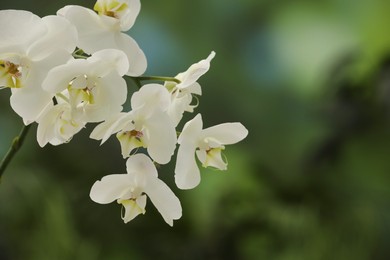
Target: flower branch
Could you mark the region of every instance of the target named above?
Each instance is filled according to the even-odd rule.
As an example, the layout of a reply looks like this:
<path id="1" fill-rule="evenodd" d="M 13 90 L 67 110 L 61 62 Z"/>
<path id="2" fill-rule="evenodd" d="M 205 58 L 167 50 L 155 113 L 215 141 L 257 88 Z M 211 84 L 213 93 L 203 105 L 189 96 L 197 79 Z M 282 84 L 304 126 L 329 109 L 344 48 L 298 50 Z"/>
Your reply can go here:
<path id="1" fill-rule="evenodd" d="M 150 81 L 154 80 L 159 81 L 170 81 L 174 82 L 178 84 L 182 83 L 181 82 L 179 79 L 172 77 L 156 76 L 140 76 L 135 78 L 137 79 L 141 81 Z M 135 77 L 132 77 L 130 78 L 134 78 Z"/>
<path id="2" fill-rule="evenodd" d="M 210 64 L 216 54 L 213 50 L 208 56 L 173 77 L 143 75 L 147 67 L 147 59 L 139 45 L 127 32 L 132 27 L 141 8 L 140 0 L 97 0 L 93 10 L 82 6 L 68 5 L 57 11 L 57 15 L 41 18 L 31 12 L 15 10 L 0 10 L 0 27 L 8 28 L 7 21 L 13 20 L 13 28 L 20 28 L 20 34 L 6 29 L 2 35 L 2 50 L 13 50 L 13 53 L 0 51 L 0 88 L 12 88 L 10 100 L 11 107 L 25 122 L 38 123 L 36 136 L 39 146 L 66 144 L 89 123 L 99 123 L 89 136 L 103 144 L 113 135 L 120 142 L 122 158 L 128 158 L 126 163 L 127 173 L 104 176 L 91 187 L 90 198 L 97 203 L 106 204 L 116 201 L 124 207 L 123 220 L 126 224 L 140 213 L 144 215 L 147 197 L 155 206 L 169 226 L 183 214 L 179 200 L 170 188 L 158 176 L 159 166 L 170 162 L 178 145 L 174 176 L 176 186 L 181 189 L 193 189 L 200 183 L 200 171 L 197 160 L 205 167 L 211 167 L 221 170 L 227 170 L 227 162 L 222 153 L 227 146 L 243 140 L 249 132 L 241 123 L 225 123 L 203 129 L 202 115 L 197 114 L 192 120 L 185 122 L 183 129 L 178 129 L 185 113 L 194 113 L 203 90 L 197 80 L 210 69 Z M 0 178 L 22 145 L 30 126 L 24 126 L 19 135 L 15 137 L 0 165 Z M 138 88 L 130 97 L 125 76 L 134 81 Z M 146 153 L 137 153 L 139 148 L 145 148 Z M 131 106 L 130 111 L 124 105 L 129 102 Z M 143 81 L 153 81 L 146 85 Z"/>
<path id="3" fill-rule="evenodd" d="M 26 125 L 28 126 L 23 126 L 22 130 L 20 131 L 19 135 L 14 138 L 10 147 L 6 154 L 3 158 L 0 165 L 0 181 L 1 179 L 1 178 L 8 165 L 11 161 L 17 152 L 21 147 L 23 144 L 25 138 L 31 125 Z"/>

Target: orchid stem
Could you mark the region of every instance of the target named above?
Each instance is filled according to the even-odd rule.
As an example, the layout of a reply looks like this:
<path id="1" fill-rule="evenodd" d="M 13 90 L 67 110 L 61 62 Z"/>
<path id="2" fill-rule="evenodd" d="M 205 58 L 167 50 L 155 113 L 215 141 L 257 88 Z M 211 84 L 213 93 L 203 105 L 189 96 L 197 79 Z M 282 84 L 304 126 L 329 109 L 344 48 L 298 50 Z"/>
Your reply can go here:
<path id="1" fill-rule="evenodd" d="M 19 134 L 19 135 L 14 138 L 10 147 L 6 154 L 3 158 L 0 164 L 0 182 L 2 177 L 2 176 L 8 165 L 11 161 L 17 152 L 21 147 L 23 144 L 25 138 L 31 125 L 32 124 L 25 126 L 24 125 Z"/>
<path id="2" fill-rule="evenodd" d="M 130 77 L 133 78 L 138 79 L 140 81 L 152 80 L 163 81 L 171 81 L 175 82 L 179 84 L 181 83 L 181 81 L 173 77 L 154 76 L 142 76 L 138 77 Z"/>

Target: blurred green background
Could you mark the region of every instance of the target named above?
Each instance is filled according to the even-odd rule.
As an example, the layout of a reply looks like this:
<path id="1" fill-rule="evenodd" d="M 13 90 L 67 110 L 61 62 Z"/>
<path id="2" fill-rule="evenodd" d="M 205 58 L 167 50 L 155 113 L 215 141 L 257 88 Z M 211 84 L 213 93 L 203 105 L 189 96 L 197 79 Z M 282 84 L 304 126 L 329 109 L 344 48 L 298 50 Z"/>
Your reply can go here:
<path id="1" fill-rule="evenodd" d="M 201 112 L 206 126 L 232 121 L 242 122 L 249 130 L 249 136 L 239 144 L 226 148 L 230 169 L 226 172 L 203 169 L 201 186 L 189 191 L 179 191 L 173 184 L 173 163 L 160 169 L 160 175 L 180 198 L 183 206 L 183 217 L 169 228 L 149 201 L 146 214 L 125 225 L 120 218 L 120 205 L 99 205 L 89 200 L 89 191 L 92 184 L 104 175 L 125 172 L 125 163 L 120 154 L 119 145 L 114 139 L 100 147 L 98 142 L 88 139 L 92 125 L 76 136 L 69 144 L 41 149 L 35 139 L 36 125 L 31 131 L 25 144 L 6 172 L 0 186 L 0 259 L 282 259 L 390 259 L 390 20 L 388 0 L 330 0 L 326 1 L 248 0 L 207 0 L 190 1 L 168 0 L 164 1 L 142 1 L 142 9 L 135 25 L 129 32 L 137 41 L 147 56 L 149 65 L 146 74 L 172 76 L 187 69 L 191 64 L 205 58 L 213 49 L 217 53 L 210 70 L 200 81 L 204 91 L 197 112 Z M 94 0 L 42 0 L 36 1 L 14 0 L 0 2 L 0 9 L 27 9 L 41 16 L 52 14 L 65 5 L 76 4 L 93 8 Z M 0 155 L 4 154 L 23 123 L 9 107 L 9 90 L 1 90 L 0 95 Z"/>

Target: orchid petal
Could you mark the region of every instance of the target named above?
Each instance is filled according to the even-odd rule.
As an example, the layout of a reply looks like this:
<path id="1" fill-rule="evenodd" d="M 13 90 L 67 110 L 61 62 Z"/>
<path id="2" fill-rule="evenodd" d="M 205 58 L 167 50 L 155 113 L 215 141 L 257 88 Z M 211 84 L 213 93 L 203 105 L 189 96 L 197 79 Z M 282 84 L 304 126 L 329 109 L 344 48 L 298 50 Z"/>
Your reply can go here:
<path id="1" fill-rule="evenodd" d="M 141 5 L 140 0 L 126 0 L 125 2 L 127 3 L 129 12 L 124 16 L 120 18 L 121 30 L 123 31 L 127 31 L 133 26 L 138 15 L 140 11 L 141 7 Z"/>
<path id="2" fill-rule="evenodd" d="M 85 115 L 85 120 L 89 122 L 97 122 L 102 121 L 108 118 L 113 115 L 118 113 L 122 111 L 122 104 L 125 103 L 127 95 L 127 86 L 125 80 L 116 73 L 116 71 L 114 71 L 104 77 L 96 79 L 95 86 L 98 92 L 93 93 L 94 101 L 95 102 L 85 105 L 84 109 Z M 92 93 L 94 90 L 92 88 Z"/>
<path id="3" fill-rule="evenodd" d="M 96 126 L 92 132 L 91 131 L 90 137 L 91 139 L 100 140 L 102 145 L 112 134 L 119 132 L 123 127 L 123 124 L 126 124 L 128 120 L 128 113 L 118 113 Z"/>
<path id="4" fill-rule="evenodd" d="M 188 108 L 190 104 L 192 99 L 192 95 L 185 95 L 179 98 L 176 97 L 171 100 L 171 103 L 167 111 L 168 114 L 173 121 L 176 127 L 178 125 L 182 118 L 184 113 Z"/>
<path id="5" fill-rule="evenodd" d="M 216 140 L 221 144 L 225 144 L 227 145 L 236 143 L 242 140 L 247 136 L 248 132 L 248 130 L 240 123 L 223 123 L 225 124 L 221 124 L 207 128 L 202 131 L 202 136 L 203 138 L 207 138 L 211 137 L 211 138 Z"/>
<path id="6" fill-rule="evenodd" d="M 157 178 L 149 179 L 146 186 L 144 191 L 147 194 L 154 205 L 160 213 L 165 221 L 167 223 L 171 226 L 173 226 L 173 220 L 179 219 L 182 215 L 182 210 L 181 205 L 179 200 L 169 187 L 162 181 Z"/>
<path id="7" fill-rule="evenodd" d="M 122 31 L 127 31 L 132 27 L 141 8 L 141 4 L 139 0 L 123 0 L 119 1 L 107 0 L 98 0 L 93 8 L 101 15 L 111 15 L 118 19 L 120 23 L 120 27 Z"/>
<path id="8" fill-rule="evenodd" d="M 158 174 L 155 166 L 148 156 L 144 154 L 136 154 L 134 155 L 129 157 L 126 162 L 127 171 L 129 174 L 142 175 L 146 176 L 148 178 L 152 177 L 153 178 L 157 178 Z M 143 187 L 145 185 L 144 180 L 140 181 L 141 179 L 142 178 L 138 177 L 139 183 L 137 183 L 138 185 Z"/>
<path id="9" fill-rule="evenodd" d="M 177 88 L 184 88 L 188 87 L 194 83 L 203 75 L 209 70 L 211 61 L 215 56 L 215 52 L 213 51 L 207 58 L 196 63 L 190 66 L 187 71 L 179 74 L 175 77 L 181 81 L 181 83 L 177 85 Z"/>
<path id="10" fill-rule="evenodd" d="M 40 147 L 44 147 L 49 141 L 55 137 L 53 129 L 49 126 L 56 120 L 57 115 L 56 111 L 53 110 L 53 106 L 54 107 L 52 103 L 49 103 L 45 109 L 43 110 L 42 115 L 40 118 L 44 117 L 44 120 L 40 120 L 38 121 L 39 123 L 37 129 L 37 140 Z"/>
<path id="11" fill-rule="evenodd" d="M 2 38 L 0 44 L 0 48 L 1 52 L 3 52 L 2 48 L 7 46 L 14 45 L 20 45 L 27 49 L 30 45 L 34 42 L 41 38 L 47 31 L 46 25 L 42 22 L 41 18 L 34 14 L 30 12 L 22 10 L 0 10 L 0 34 Z"/>
<path id="12" fill-rule="evenodd" d="M 133 182 L 128 174 L 114 174 L 108 175 L 103 177 L 100 181 L 96 181 L 93 185 L 90 192 L 90 198 L 95 202 L 102 204 L 107 204 L 119 199 L 128 192 L 131 187 Z"/>
<path id="13" fill-rule="evenodd" d="M 103 49 L 105 50 L 98 51 L 93 54 L 89 59 L 88 57 L 88 61 L 92 62 L 96 62 L 102 65 L 97 68 L 102 68 L 99 70 L 93 67 L 93 73 L 97 75 L 103 76 L 106 71 L 110 72 L 114 68 L 120 76 L 122 76 L 127 73 L 127 72 L 129 68 L 129 63 L 127 57 L 124 52 L 116 49 Z"/>
<path id="14" fill-rule="evenodd" d="M 146 70 L 147 66 L 147 60 L 145 54 L 134 39 L 128 35 L 123 33 L 115 34 L 116 49 L 117 48 L 124 51 L 128 58 L 129 64 L 129 69 L 126 75 L 131 76 L 139 76 L 143 74 Z"/>
<path id="15" fill-rule="evenodd" d="M 86 60 L 76 59 L 78 60 L 71 60 L 66 64 L 58 66 L 54 68 L 50 71 L 45 79 L 42 84 L 42 88 L 52 93 L 58 93 L 67 88 L 69 84 L 75 77 L 86 74 L 88 70 L 89 65 Z"/>
<path id="16" fill-rule="evenodd" d="M 208 166 L 214 167 L 220 170 L 227 170 L 227 164 L 223 159 L 221 154 L 222 148 L 215 148 L 207 151 L 203 150 L 198 150 L 197 149 L 196 154 L 203 167 L 210 167 Z"/>
<path id="17" fill-rule="evenodd" d="M 199 83 L 196 82 L 192 84 L 186 88 L 187 91 L 192 94 L 199 95 L 199 96 L 202 95 L 202 91 L 201 87 Z"/>
<path id="18" fill-rule="evenodd" d="M 160 164 L 165 164 L 169 162 L 175 150 L 177 140 L 175 127 L 172 122 L 170 118 L 166 113 L 160 112 L 156 112 L 148 121 L 145 127 L 147 134 L 147 148 L 148 152 L 153 159 Z"/>
<path id="19" fill-rule="evenodd" d="M 125 209 L 125 213 L 122 217 L 124 223 L 127 223 L 133 219 L 140 214 L 145 214 L 145 208 L 147 199 L 147 195 L 142 195 L 135 200 L 131 199 L 125 200 L 118 200 L 118 203 L 122 204 Z"/>
<path id="20" fill-rule="evenodd" d="M 79 6 L 73 5 L 68 5 L 57 11 L 57 14 L 64 17 L 69 20 L 72 24 L 76 26 L 78 33 L 78 42 L 77 46 L 82 49 L 86 52 L 91 54 L 99 50 L 110 48 L 114 48 L 114 42 L 113 38 L 116 31 L 110 31 L 110 28 L 107 27 L 104 20 L 103 20 L 93 11 L 87 8 Z"/>
<path id="21" fill-rule="evenodd" d="M 68 54 L 72 53 L 76 46 L 77 42 L 77 31 L 75 27 L 71 24 L 65 18 L 51 15 L 46 17 L 42 18 L 42 22 L 46 25 L 47 29 L 47 33 L 40 39 L 29 47 L 28 51 L 28 55 L 33 59 L 38 60 L 49 55 L 55 51 L 59 49 L 64 49 Z M 62 43 L 59 45 L 58 43 Z"/>
<path id="22" fill-rule="evenodd" d="M 197 114 L 194 118 L 186 123 L 183 128 L 182 132 L 179 137 L 178 139 L 178 143 L 180 144 L 184 142 L 190 142 L 187 140 L 192 140 L 192 142 L 197 142 L 201 133 L 203 124 L 201 114 Z"/>
<path id="23" fill-rule="evenodd" d="M 177 155 L 176 165 L 175 170 L 175 182 L 178 188 L 183 189 L 191 189 L 197 186 L 200 182 L 200 172 L 195 159 L 195 155 L 196 145 L 190 142 L 185 142 L 187 143 L 182 143 L 179 147 Z"/>
<path id="24" fill-rule="evenodd" d="M 38 124 L 37 139 L 40 146 L 42 147 L 48 143 L 48 142 L 53 145 L 58 145 L 67 142 L 77 133 L 84 127 L 85 123 L 75 120 L 74 115 L 71 111 L 71 106 L 67 103 L 59 103 L 53 106 L 52 102 L 50 105 L 48 105 L 42 114 L 38 119 Z"/>
<path id="25" fill-rule="evenodd" d="M 121 149 L 121 153 L 124 159 L 130 156 L 131 151 L 137 148 L 142 147 L 143 147 L 143 142 L 139 139 L 133 136 L 131 136 L 131 132 L 126 132 L 128 131 L 122 132 L 124 131 L 117 133 L 116 136 L 117 138 L 120 143 Z"/>
<path id="26" fill-rule="evenodd" d="M 157 84 L 146 84 L 138 91 L 133 94 L 131 98 L 131 105 L 133 110 L 142 108 L 143 107 L 151 112 L 157 109 L 161 111 L 166 111 L 170 103 L 170 95 L 167 89 L 163 85 Z"/>
<path id="27" fill-rule="evenodd" d="M 37 118 L 48 104 L 52 102 L 53 95 L 38 88 L 22 88 L 18 89 L 12 89 L 12 94 L 10 98 L 10 102 L 11 106 L 16 113 L 23 118 L 24 122 L 28 124 L 36 120 Z"/>

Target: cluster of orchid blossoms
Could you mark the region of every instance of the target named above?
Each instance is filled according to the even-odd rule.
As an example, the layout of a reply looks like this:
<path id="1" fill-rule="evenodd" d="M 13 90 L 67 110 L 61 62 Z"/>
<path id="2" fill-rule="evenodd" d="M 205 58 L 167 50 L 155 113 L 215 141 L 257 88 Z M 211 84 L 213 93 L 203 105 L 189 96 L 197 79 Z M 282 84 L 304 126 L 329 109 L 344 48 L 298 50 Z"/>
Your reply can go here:
<path id="1" fill-rule="evenodd" d="M 179 200 L 172 191 L 158 176 L 156 165 L 162 165 L 170 162 L 179 143 L 175 171 L 175 182 L 179 189 L 192 189 L 200 183 L 200 173 L 196 157 L 203 167 L 211 167 L 222 170 L 227 170 L 227 161 L 222 152 L 226 145 L 237 143 L 247 136 L 248 130 L 240 123 L 226 123 L 203 129 L 202 117 L 199 113 L 191 120 L 185 123 L 180 133 L 176 130 L 185 112 L 192 113 L 198 104 L 197 96 L 201 95 L 201 87 L 196 81 L 209 70 L 210 64 L 215 55 L 214 51 L 205 59 L 192 65 L 185 71 L 172 78 L 166 77 L 162 84 L 139 84 L 140 88 L 130 96 L 131 110 L 127 112 L 122 110 L 129 94 L 124 76 L 137 80 L 141 79 L 147 65 L 146 57 L 136 42 L 126 33 L 133 25 L 141 8 L 139 0 L 97 0 L 93 10 L 79 6 L 65 6 L 54 15 L 41 18 L 28 11 L 12 10 L 0 10 L 0 87 L 11 89 L 10 104 L 14 111 L 22 118 L 25 125 L 37 122 L 37 140 L 41 148 L 47 144 L 58 145 L 69 142 L 75 134 L 85 127 L 87 123 L 99 123 L 89 136 L 103 143 L 113 135 L 120 141 L 122 157 L 126 159 L 127 173 L 107 175 L 93 184 L 90 193 L 91 199 L 97 203 L 104 204 L 116 201 L 124 207 L 122 218 L 126 223 L 145 211 L 147 196 L 151 200 L 166 222 L 170 225 L 182 216 L 182 208 Z"/>

